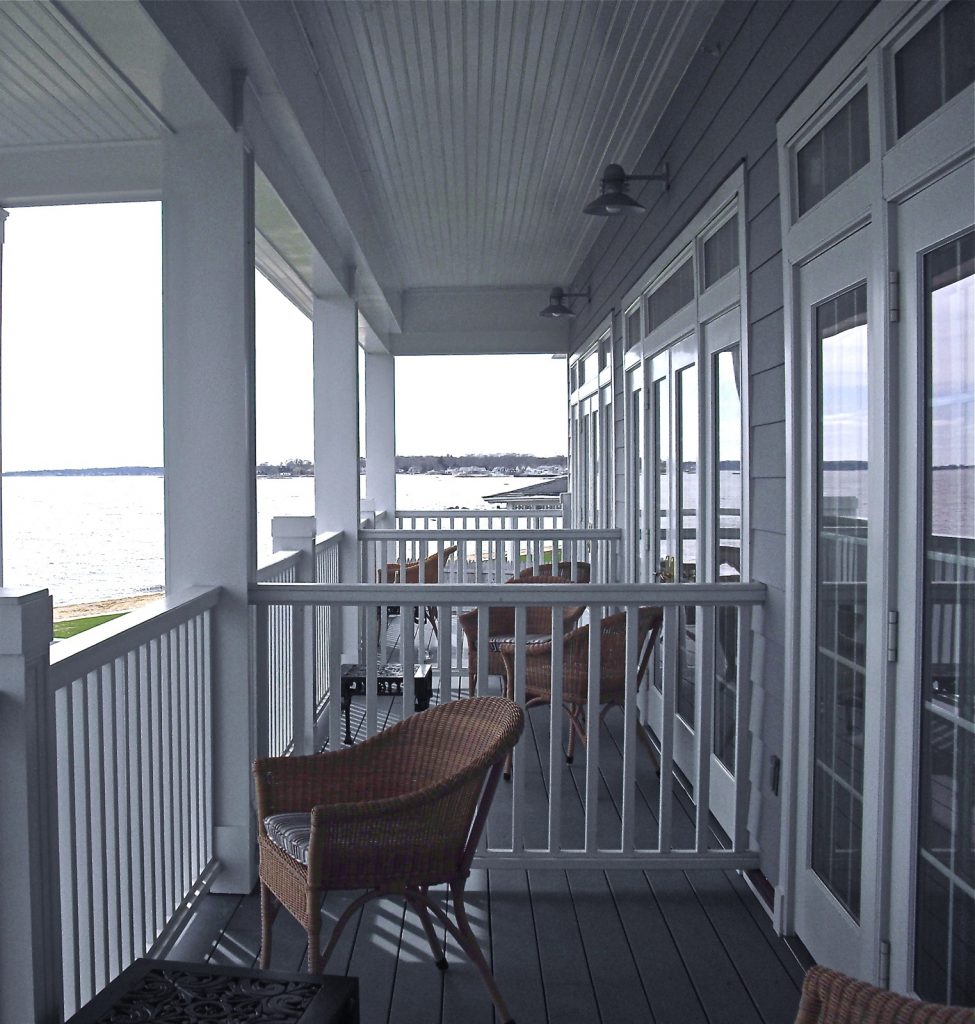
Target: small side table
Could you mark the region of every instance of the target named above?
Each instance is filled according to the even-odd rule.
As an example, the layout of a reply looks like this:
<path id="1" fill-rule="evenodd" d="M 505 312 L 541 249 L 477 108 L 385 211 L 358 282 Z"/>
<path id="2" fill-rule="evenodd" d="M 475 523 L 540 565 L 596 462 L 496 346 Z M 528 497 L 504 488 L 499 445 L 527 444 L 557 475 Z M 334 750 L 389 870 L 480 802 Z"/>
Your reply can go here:
<path id="1" fill-rule="evenodd" d="M 365 694 L 366 680 L 366 666 L 362 664 L 342 665 L 341 687 L 342 701 L 341 705 L 345 721 L 346 734 L 343 742 L 349 746 L 353 741 L 350 725 L 351 696 Z M 377 666 L 377 694 L 382 695 L 402 695 L 404 678 L 403 665 L 398 663 L 387 663 Z M 432 694 L 432 664 L 428 663 L 414 664 L 414 711 L 423 711 L 429 707 Z"/>
<path id="2" fill-rule="evenodd" d="M 154 1021 L 177 1021 L 192 1024 L 222 1020 L 260 1024 L 359 1024 L 358 979 L 338 976 L 295 974 L 238 967 L 140 958 L 134 962 L 65 1024 L 114 1024 L 139 1020 Z"/>

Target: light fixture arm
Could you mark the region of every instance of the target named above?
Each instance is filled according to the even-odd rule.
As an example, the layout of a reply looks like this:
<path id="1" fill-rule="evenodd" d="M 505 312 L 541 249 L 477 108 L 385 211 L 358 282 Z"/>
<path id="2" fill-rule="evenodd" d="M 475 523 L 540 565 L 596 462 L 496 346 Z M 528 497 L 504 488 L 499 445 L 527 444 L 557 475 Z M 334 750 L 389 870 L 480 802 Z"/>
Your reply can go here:
<path id="1" fill-rule="evenodd" d="M 667 163 L 664 163 L 662 173 L 646 175 L 640 175 L 630 174 L 625 176 L 627 181 L 660 181 L 664 182 L 665 190 L 669 189 L 669 167 Z"/>

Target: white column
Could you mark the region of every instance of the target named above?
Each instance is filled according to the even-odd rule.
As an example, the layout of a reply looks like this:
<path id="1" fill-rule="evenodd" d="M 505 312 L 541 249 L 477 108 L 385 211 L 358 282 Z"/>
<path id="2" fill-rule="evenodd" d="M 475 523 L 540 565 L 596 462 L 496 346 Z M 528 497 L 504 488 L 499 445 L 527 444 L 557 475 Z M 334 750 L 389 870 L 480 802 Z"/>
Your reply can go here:
<path id="1" fill-rule="evenodd" d="M 313 318 L 315 510 L 317 531 L 343 531 L 340 558 L 341 582 L 352 583 L 359 582 L 358 533 L 359 521 L 358 368 L 357 310 L 354 299 L 342 297 L 314 298 Z M 357 614 L 355 608 L 346 608 L 342 617 L 342 661 L 358 661 Z"/>
<path id="2" fill-rule="evenodd" d="M 5 224 L 8 214 L 6 209 L 0 208 L 0 361 L 2 361 L 2 326 L 3 318 L 2 314 L 3 278 L 3 253 L 5 229 Z M 3 512 L 2 489 L 2 434 L 0 434 L 0 587 L 3 587 L 3 551 Z M 0 397 L 0 421 L 2 421 L 2 397 Z"/>
<path id="3" fill-rule="evenodd" d="M 395 358 L 387 353 L 367 352 L 365 358 L 365 395 L 366 495 L 375 501 L 377 512 L 387 511 L 389 518 L 381 524 L 385 528 L 395 528 L 394 514 L 396 509 L 395 446 Z"/>
<path id="4" fill-rule="evenodd" d="M 48 697 L 49 652 L 52 632 L 52 601 L 47 591 L 0 590 L 0 822 L 0 858 L 6 878 L 0 903 L 0 1020 L 47 1023 L 61 1020 L 62 987 L 57 837 L 56 756 L 51 702 Z"/>
<path id="5" fill-rule="evenodd" d="M 256 879 L 256 832 L 251 800 L 251 764 L 255 750 L 254 690 L 249 665 L 248 584 L 256 572 L 255 507 L 253 162 L 239 135 L 230 132 L 180 133 L 164 142 L 163 213 L 163 358 L 166 551 L 166 586 L 171 593 L 190 585 L 219 585 L 223 590 L 212 641 L 214 681 L 212 698 L 214 847 L 222 869 L 214 887 L 219 892 L 249 893 Z"/>

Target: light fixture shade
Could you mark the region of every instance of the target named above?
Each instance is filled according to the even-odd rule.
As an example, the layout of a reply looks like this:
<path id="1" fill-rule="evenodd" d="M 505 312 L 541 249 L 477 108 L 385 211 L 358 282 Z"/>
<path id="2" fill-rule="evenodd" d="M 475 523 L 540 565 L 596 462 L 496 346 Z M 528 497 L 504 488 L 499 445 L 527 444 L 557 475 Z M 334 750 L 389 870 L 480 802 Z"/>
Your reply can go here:
<path id="1" fill-rule="evenodd" d="M 599 216 L 613 216 L 627 213 L 640 215 L 646 212 L 646 208 L 636 200 L 621 191 L 602 192 L 599 197 L 592 201 L 584 207 L 584 213 Z"/>
<path id="2" fill-rule="evenodd" d="M 570 317 L 576 316 L 574 312 L 564 304 L 564 291 L 560 288 L 554 288 L 550 294 L 550 304 L 539 313 L 539 316 L 553 318 Z"/>

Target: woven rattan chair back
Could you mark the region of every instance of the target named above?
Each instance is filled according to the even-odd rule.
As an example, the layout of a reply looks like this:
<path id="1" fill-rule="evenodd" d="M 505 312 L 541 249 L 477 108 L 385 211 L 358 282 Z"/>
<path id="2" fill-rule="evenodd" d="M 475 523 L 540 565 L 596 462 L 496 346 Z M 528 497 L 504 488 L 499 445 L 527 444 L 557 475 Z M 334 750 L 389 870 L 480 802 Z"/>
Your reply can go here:
<path id="1" fill-rule="evenodd" d="M 474 695 L 477 683 L 477 667 L 478 609 L 473 609 L 458 616 L 458 621 L 464 633 L 468 650 L 469 694 Z M 489 608 L 488 623 L 488 638 L 493 638 L 514 636 L 514 606 L 497 606 Z M 526 610 L 526 633 L 530 635 L 546 635 L 551 632 L 552 608 L 548 606 L 529 606 Z M 506 581 L 506 584 L 533 585 L 566 584 L 571 581 L 566 577 L 553 575 L 549 573 L 522 575 Z M 585 610 L 583 605 L 563 609 L 563 630 L 572 630 Z M 488 657 L 488 675 L 504 675 L 504 664 L 501 654 L 491 651 Z"/>
<path id="2" fill-rule="evenodd" d="M 311 756 L 267 758 L 255 762 L 262 917 L 262 967 L 270 964 L 272 920 L 281 905 L 305 928 L 309 944 L 309 971 L 321 972 L 352 913 L 370 899 L 386 895 L 401 895 L 418 913 L 437 965 L 446 968 L 446 959 L 430 917 L 434 916 L 448 929 L 478 969 L 503 1021 L 510 1018 L 465 915 L 464 887 L 502 767 L 523 730 L 523 712 L 517 705 L 498 696 L 452 702 L 420 713 L 355 746 Z M 323 955 L 320 950 L 322 898 L 327 890 L 367 890 L 350 904 L 337 923 Z M 428 893 L 429 886 L 449 885 L 454 921 Z"/>
<path id="3" fill-rule="evenodd" d="M 800 1005 L 795 1024 L 975 1024 L 975 1013 L 972 1009 L 921 1002 L 851 978 L 837 971 L 821 966 L 815 966 L 807 972 L 803 985 Z"/>

